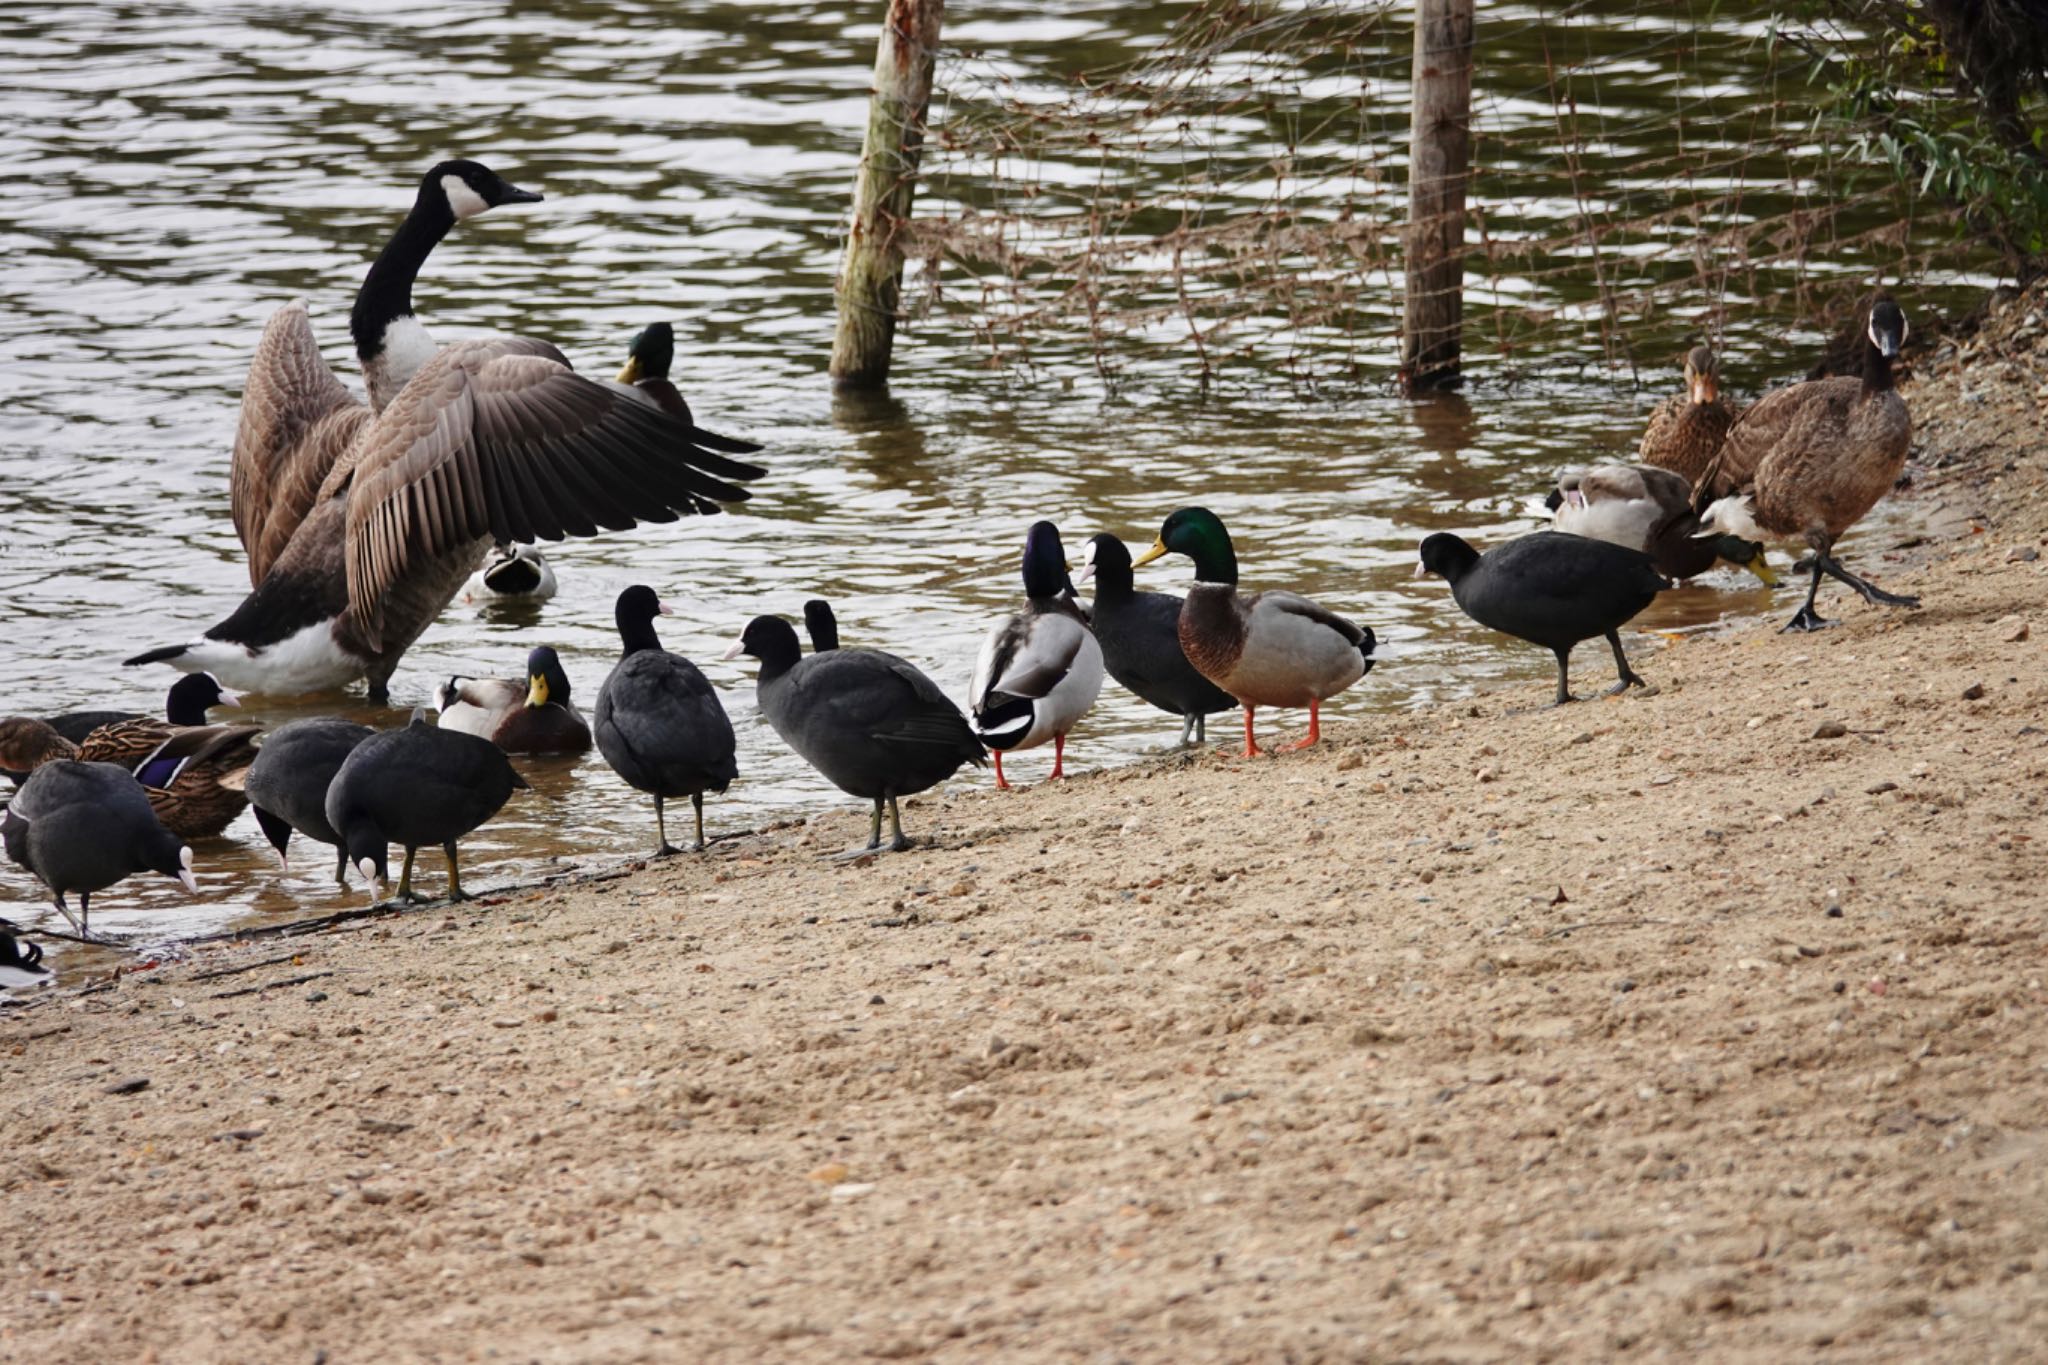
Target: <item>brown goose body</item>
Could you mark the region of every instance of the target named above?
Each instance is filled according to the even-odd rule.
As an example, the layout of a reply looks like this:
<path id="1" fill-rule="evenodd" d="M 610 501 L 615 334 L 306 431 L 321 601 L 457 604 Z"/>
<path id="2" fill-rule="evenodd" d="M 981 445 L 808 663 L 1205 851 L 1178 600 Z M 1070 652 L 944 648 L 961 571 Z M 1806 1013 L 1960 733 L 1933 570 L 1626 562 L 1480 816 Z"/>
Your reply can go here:
<path id="1" fill-rule="evenodd" d="M 1652 412 L 1638 448 L 1638 461 L 1678 474 L 1690 485 L 1696 482 L 1719 450 L 1739 411 L 1718 394 L 1718 360 L 1709 347 L 1694 347 L 1685 360 L 1686 391 L 1668 399 Z"/>
<path id="2" fill-rule="evenodd" d="M 1694 489 L 1694 506 L 1703 508 L 1702 527 L 1748 536 L 1802 543 L 1814 552 L 1814 579 L 1805 605 L 1787 628 L 1809 630 L 1828 624 L 1813 614 L 1813 599 L 1823 572 L 1842 580 L 1874 604 L 1913 606 L 1918 600 L 1881 592 L 1846 570 L 1833 557 L 1833 546 L 1895 485 L 1908 457 L 1913 427 L 1907 406 L 1892 386 L 1891 363 L 1907 333 L 1905 319 L 1895 304 L 1884 300 L 1873 309 L 1866 339 L 1864 377 L 1806 381 L 1769 394 L 1743 415 Z"/>

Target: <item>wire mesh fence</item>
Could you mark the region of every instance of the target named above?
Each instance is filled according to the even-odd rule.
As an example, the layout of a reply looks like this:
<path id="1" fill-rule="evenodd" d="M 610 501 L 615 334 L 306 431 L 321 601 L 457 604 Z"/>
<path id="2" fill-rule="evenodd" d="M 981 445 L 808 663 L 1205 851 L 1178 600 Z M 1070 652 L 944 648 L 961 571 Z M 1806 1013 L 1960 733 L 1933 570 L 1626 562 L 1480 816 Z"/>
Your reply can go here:
<path id="1" fill-rule="evenodd" d="M 1283 377 L 1306 392 L 1387 382 L 1398 368 L 1414 10 L 1409 3 L 1275 5 L 1203 0 L 1135 58 L 1061 76 L 954 47 L 941 57 L 916 220 L 906 227 L 915 269 L 904 296 L 914 318 L 971 329 L 991 365 L 1067 374 L 1085 363 L 1109 386 L 1143 375 L 1225 385 Z M 1768 348 L 1873 283 L 1936 289 L 1983 281 L 1990 262 L 1948 209 L 1924 201 L 1855 154 L 1825 111 L 1810 31 L 1792 45 L 1772 15 L 1657 0 L 1572 0 L 1556 5 L 1481 6 L 1474 53 L 1473 156 L 1466 214 L 1466 371 L 1487 378 L 1597 369 L 1649 378 L 1698 339 Z"/>

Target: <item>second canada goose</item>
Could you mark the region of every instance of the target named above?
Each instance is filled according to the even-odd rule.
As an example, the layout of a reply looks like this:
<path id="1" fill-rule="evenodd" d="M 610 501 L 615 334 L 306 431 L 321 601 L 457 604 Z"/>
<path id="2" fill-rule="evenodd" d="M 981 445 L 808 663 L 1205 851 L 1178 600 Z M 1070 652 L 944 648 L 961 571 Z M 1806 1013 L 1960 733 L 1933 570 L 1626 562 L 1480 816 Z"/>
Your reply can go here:
<path id="1" fill-rule="evenodd" d="M 1607 464 L 1562 474 L 1545 504 L 1554 512 L 1553 526 L 1559 531 L 1593 538 L 1649 553 L 1659 572 L 1675 579 L 1688 579 L 1708 571 L 1719 558 L 1746 569 L 1768 586 L 1777 583 L 1759 543 L 1732 536 L 1700 537 L 1700 524 L 1691 506 L 1691 484 L 1674 472 L 1651 465 Z"/>
<path id="2" fill-rule="evenodd" d="M 1823 573 L 1835 577 L 1875 605 L 1918 607 L 1919 598 L 1885 592 L 1845 569 L 1833 554 L 1834 544 L 1892 488 L 1904 468 L 1913 428 L 1907 407 L 1893 385 L 1891 367 L 1910 331 L 1901 309 L 1887 297 L 1872 306 L 1865 336 L 1863 376 L 1807 381 L 1767 394 L 1732 428 L 1719 454 L 1694 489 L 1694 506 L 1703 506 L 1701 535 L 1720 533 L 1805 544 L 1813 553 L 1812 577 L 1805 603 L 1783 629 L 1811 632 L 1833 624 L 1817 616 L 1813 605 Z"/>
<path id="3" fill-rule="evenodd" d="M 1689 486 L 1696 481 L 1714 455 L 1738 415 L 1738 409 L 1719 395 L 1719 363 L 1715 352 L 1706 345 L 1692 347 L 1684 359 L 1685 392 L 1671 398 L 1653 410 L 1639 444 L 1637 459 L 1642 463 L 1669 470 L 1683 478 Z"/>
<path id="4" fill-rule="evenodd" d="M 455 222 L 499 204 L 535 200 L 475 162 L 446 162 L 424 176 L 415 204 L 364 280 L 350 320 L 371 401 L 358 404 L 325 367 L 302 304 L 288 305 L 271 319 L 252 368 L 236 454 L 235 518 L 259 581 L 235 612 L 191 642 L 146 651 L 126 663 L 168 662 L 187 671 L 207 669 L 244 690 L 286 695 L 322 691 L 367 677 L 373 699 L 384 699 L 399 659 L 475 571 L 492 545 L 580 536 L 717 510 L 749 495 L 730 481 L 760 477 L 761 469 L 708 451 L 690 427 L 634 388 L 578 375 L 550 342 L 512 337 L 471 340 L 434 350 L 412 312 L 411 286 L 429 251 Z"/>

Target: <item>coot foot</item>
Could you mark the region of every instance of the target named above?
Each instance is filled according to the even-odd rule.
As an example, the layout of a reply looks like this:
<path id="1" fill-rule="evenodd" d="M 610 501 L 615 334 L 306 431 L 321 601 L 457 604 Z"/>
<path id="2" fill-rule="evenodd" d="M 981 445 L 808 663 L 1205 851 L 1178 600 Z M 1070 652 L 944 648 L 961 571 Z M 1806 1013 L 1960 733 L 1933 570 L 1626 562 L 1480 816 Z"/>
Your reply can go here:
<path id="1" fill-rule="evenodd" d="M 1809 603 L 1803 606 L 1781 629 L 1780 633 L 1797 632 L 1812 632 L 1832 628 L 1838 623 L 1821 618 Z"/>

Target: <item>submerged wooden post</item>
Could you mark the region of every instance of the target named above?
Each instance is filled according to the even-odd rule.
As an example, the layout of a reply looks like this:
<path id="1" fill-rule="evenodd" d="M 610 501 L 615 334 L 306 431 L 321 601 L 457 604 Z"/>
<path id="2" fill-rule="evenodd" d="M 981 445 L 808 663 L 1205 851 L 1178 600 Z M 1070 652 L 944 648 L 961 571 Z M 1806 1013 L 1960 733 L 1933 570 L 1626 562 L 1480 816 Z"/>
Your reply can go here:
<path id="1" fill-rule="evenodd" d="M 904 259 L 897 236 L 911 214 L 944 8 L 944 0 L 890 0 L 878 49 L 868 125 L 855 187 L 852 219 L 837 290 L 838 315 L 829 372 L 836 385 L 877 389 L 887 382 L 899 304 Z"/>
<path id="2" fill-rule="evenodd" d="M 1464 219 L 1469 158 L 1474 0 L 1416 0 L 1408 222 L 1405 245 L 1406 272 L 1401 379 L 1409 391 L 1455 386 L 1460 380 Z"/>

